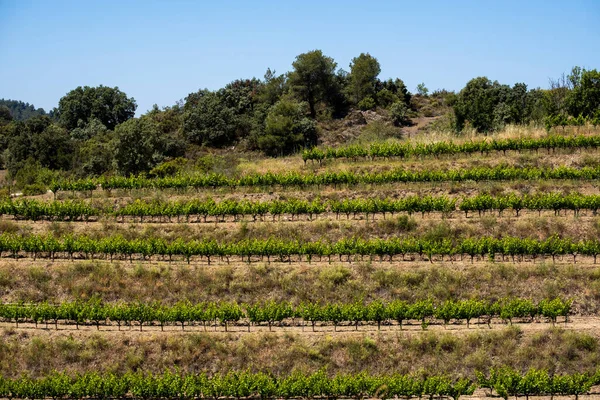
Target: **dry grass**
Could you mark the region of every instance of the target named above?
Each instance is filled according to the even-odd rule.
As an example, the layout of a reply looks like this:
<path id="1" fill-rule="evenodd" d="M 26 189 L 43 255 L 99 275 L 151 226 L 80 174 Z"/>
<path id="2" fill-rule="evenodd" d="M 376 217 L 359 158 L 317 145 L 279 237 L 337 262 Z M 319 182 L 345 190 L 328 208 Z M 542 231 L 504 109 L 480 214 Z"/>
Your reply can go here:
<path id="1" fill-rule="evenodd" d="M 499 238 L 507 235 L 519 237 L 527 237 L 542 240 L 556 234 L 576 240 L 595 239 L 600 235 L 600 217 L 584 212 L 576 218 L 572 213 L 564 213 L 559 217 L 555 217 L 553 212 L 543 212 L 540 217 L 537 212 L 527 211 L 521 212 L 521 217 L 515 217 L 511 211 L 505 211 L 502 217 L 492 212 L 481 216 L 471 215 L 466 219 L 464 213 L 454 212 L 449 216 L 438 213 L 423 216 L 419 214 L 411 216 L 404 214 L 384 217 L 377 215 L 374 221 L 372 215 L 366 220 L 365 215 L 349 216 L 341 215 L 337 220 L 334 214 L 308 222 L 306 215 L 291 222 L 289 215 L 273 223 L 268 216 L 265 221 L 249 222 L 197 223 L 165 223 L 135 222 L 119 223 L 109 219 L 89 223 L 77 222 L 42 222 L 20 221 L 18 233 L 52 234 L 58 237 L 67 234 L 84 234 L 94 238 L 100 238 L 111 235 L 121 235 L 128 239 L 151 237 L 158 237 L 170 240 L 181 238 L 185 240 L 200 239 L 214 239 L 218 241 L 238 241 L 250 238 L 265 239 L 276 237 L 302 241 L 329 241 L 333 242 L 349 237 L 364 238 L 417 237 L 431 240 L 449 238 L 456 241 L 471 237 L 491 236 Z"/>
<path id="2" fill-rule="evenodd" d="M 513 193 L 527 193 L 531 194 L 553 192 L 564 193 L 575 192 L 585 194 L 593 194 L 598 193 L 598 186 L 595 182 L 579 181 L 557 181 L 548 181 L 469 182 L 403 183 L 376 185 L 365 185 L 329 187 L 281 188 L 265 191 L 260 188 L 238 188 L 234 191 L 227 188 L 220 188 L 209 191 L 186 191 L 166 190 L 154 192 L 147 190 L 139 190 L 111 192 L 110 197 L 108 192 L 99 192 L 94 194 L 94 198 L 90 199 L 78 194 L 74 196 L 69 193 L 61 193 L 58 199 L 78 199 L 87 201 L 99 207 L 107 207 L 111 208 L 116 205 L 128 204 L 137 199 L 148 201 L 183 201 L 193 199 L 205 200 L 209 198 L 219 201 L 227 199 L 256 201 L 281 200 L 292 198 L 311 200 L 317 199 L 376 198 L 401 198 L 409 196 L 440 195 L 445 195 L 456 198 L 484 193 L 499 195 Z"/>
<path id="3" fill-rule="evenodd" d="M 47 264 L 40 262 L 2 262 L 0 269 L 0 300 L 5 301 L 48 301 L 55 302 L 99 296 L 107 301 L 160 301 L 171 304 L 186 299 L 195 302 L 224 300 L 250 303 L 271 299 L 298 304 L 303 301 L 342 302 L 364 299 L 404 299 L 408 301 L 430 298 L 440 302 L 449 299 L 483 298 L 491 301 L 504 297 L 523 297 L 539 300 L 558 296 L 574 299 L 574 312 L 581 315 L 598 314 L 600 310 L 600 266 L 581 267 L 565 264 L 561 265 L 522 263 L 518 264 L 460 263 L 433 264 L 417 262 L 400 264 L 378 263 L 338 263 L 314 265 L 303 263 L 268 265 L 264 263 L 190 267 L 184 264 L 113 263 L 84 261 Z"/>
<path id="4" fill-rule="evenodd" d="M 74 332 L 68 336 L 56 336 L 53 331 L 29 333 L 6 329 L 0 332 L 0 374 L 14 378 L 25 371 L 34 376 L 48 374 L 54 369 L 78 372 L 93 370 L 120 373 L 141 370 L 159 372 L 176 367 L 185 372 L 225 373 L 230 370 L 268 371 L 278 375 L 288 374 L 295 370 L 308 372 L 324 368 L 330 373 L 365 371 L 378 374 L 421 372 L 441 374 L 474 376 L 476 370 L 486 371 L 495 366 L 508 365 L 521 369 L 533 367 L 544 368 L 558 373 L 593 370 L 599 365 L 598 338 L 588 335 L 556 329 L 550 329 L 531 335 L 525 335 L 517 328 L 508 328 L 503 330 L 483 333 L 471 333 L 461 336 L 443 333 L 424 333 L 420 335 L 394 334 L 363 334 L 343 336 L 308 337 L 292 334 L 222 334 L 218 335 L 204 334 L 141 335 L 134 333 L 104 333 Z"/>
<path id="5" fill-rule="evenodd" d="M 446 131 L 418 131 L 402 140 L 394 138 L 386 138 L 390 135 L 376 135 L 370 123 L 361 129 L 365 132 L 353 142 L 363 145 L 376 142 L 399 142 L 415 144 L 427 144 L 445 141 L 450 141 L 459 144 L 471 141 L 501 139 L 542 138 L 548 136 L 546 129 L 530 126 L 521 126 L 509 125 L 503 130 L 485 135 L 480 134 L 474 131 L 464 133 L 460 135 Z M 532 154 L 532 166 L 554 166 L 563 160 L 557 159 L 556 155 L 565 155 L 567 165 L 578 165 L 576 160 L 569 159 L 569 155 L 577 156 L 571 148 L 553 153 L 551 164 L 544 151 L 537 152 L 507 152 L 506 156 L 493 153 L 486 156 L 462 154 L 440 157 L 455 162 L 456 167 L 462 167 L 466 164 L 479 163 L 483 161 L 491 161 L 519 165 L 519 160 L 522 155 Z M 405 160 L 393 158 L 389 160 L 378 161 L 364 159 L 356 161 L 341 159 L 323 163 L 322 167 L 326 166 L 328 171 L 338 171 L 353 170 L 353 166 L 364 164 L 374 168 L 369 171 L 376 171 L 383 165 L 410 168 L 437 166 L 441 168 L 438 158 L 427 158 L 423 160 Z M 302 170 L 303 161 L 300 155 L 294 155 L 283 158 L 260 158 L 241 161 L 237 170 L 250 173 L 264 173 L 270 171 L 283 171 Z M 593 135 L 600 134 L 600 129 L 589 126 L 579 129 L 570 127 L 564 130 L 560 129 L 553 133 L 564 135 Z M 309 162 L 307 165 L 310 171 L 318 170 L 317 165 Z M 594 155 L 598 151 L 591 150 Z M 463 164 L 457 161 L 465 161 Z M 583 150 L 584 154 L 588 150 Z"/>
<path id="6" fill-rule="evenodd" d="M 500 165 L 506 165 L 520 167 L 554 168 L 560 166 L 577 167 L 598 165 L 596 149 L 559 149 L 549 154 L 544 149 L 538 152 L 530 151 L 499 153 L 494 152 L 484 155 L 477 153 L 469 154 L 447 155 L 437 157 L 414 158 L 404 159 L 400 158 L 376 159 L 360 158 L 356 160 L 346 159 L 325 160 L 320 164 L 316 162 L 308 162 L 305 166 L 299 156 L 276 159 L 264 159 L 253 163 L 243 164 L 241 170 L 246 173 L 289 172 L 293 171 L 303 173 L 338 172 L 371 173 L 384 172 L 397 168 L 401 168 L 414 171 L 456 169 L 462 169 L 476 167 L 494 167 Z"/>
<path id="7" fill-rule="evenodd" d="M 504 129 L 496 132 L 489 133 L 485 135 L 479 133 L 474 130 L 466 131 L 458 135 L 450 131 L 420 130 L 416 135 L 412 135 L 407 141 L 414 143 L 433 143 L 443 141 L 451 141 L 457 143 L 487 139 L 511 139 L 534 138 L 542 138 L 548 136 L 548 132 L 544 128 L 540 127 L 519 125 L 507 125 Z M 575 127 L 555 128 L 551 131 L 551 134 L 567 135 L 592 135 L 600 133 L 600 128 L 589 126 L 579 128 Z"/>

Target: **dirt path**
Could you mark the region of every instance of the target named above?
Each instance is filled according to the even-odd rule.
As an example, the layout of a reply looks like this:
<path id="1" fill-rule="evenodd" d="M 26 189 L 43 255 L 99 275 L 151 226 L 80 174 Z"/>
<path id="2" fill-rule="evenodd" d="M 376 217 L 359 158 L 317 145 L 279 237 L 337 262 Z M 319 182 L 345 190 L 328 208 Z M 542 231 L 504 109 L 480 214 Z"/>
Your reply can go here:
<path id="1" fill-rule="evenodd" d="M 561 329 L 565 329 L 600 337 L 600 317 L 592 316 L 571 316 L 566 324 L 562 316 L 555 325 L 543 318 L 534 322 L 525 319 L 513 321 L 512 326 L 498 318 L 493 319 L 489 325 L 485 322 L 473 320 L 468 328 L 465 321 L 452 322 L 446 325 L 439 321 L 431 321 L 424 329 L 418 321 L 404 322 L 401 328 L 395 321 L 383 323 L 379 330 L 376 324 L 359 324 L 358 326 L 346 324 L 335 327 L 331 324 L 316 323 L 314 332 L 310 323 L 306 323 L 302 327 L 300 321 L 284 321 L 283 325 L 275 324 L 270 328 L 265 324 L 250 326 L 250 333 L 247 320 L 234 324 L 229 324 L 226 331 L 224 325 L 212 323 L 204 327 L 200 322 L 191 326 L 186 324 L 182 330 L 181 325 L 165 325 L 162 329 L 158 323 L 143 325 L 141 331 L 139 324 L 134 322 L 129 326 L 122 325 L 120 328 L 116 322 L 103 322 L 98 327 L 93 324 L 76 325 L 62 321 L 58 322 L 57 329 L 53 323 L 49 321 L 47 329 L 45 323 L 36 324 L 29 322 L 18 324 L 18 328 L 14 322 L 0 322 L 0 328 L 26 332 L 43 332 L 50 335 L 76 334 L 85 335 L 99 333 L 113 335 L 183 334 L 189 333 L 228 334 L 261 334 L 268 333 L 285 335 L 290 334 L 313 336 L 333 335 L 396 334 L 404 334 L 417 335 L 429 332 L 451 333 L 458 335 L 506 329 L 511 326 L 519 328 L 524 334 L 529 335 L 555 327 Z"/>
<path id="2" fill-rule="evenodd" d="M 334 222 L 369 223 L 392 220 L 401 216 L 407 216 L 418 221 L 441 220 L 460 221 L 473 221 L 477 222 L 486 217 L 497 218 L 504 221 L 515 222 L 529 218 L 551 218 L 570 222 L 574 219 L 588 221 L 596 218 L 600 215 L 590 210 L 581 210 L 575 215 L 574 211 L 566 210 L 560 210 L 558 214 L 551 210 L 538 211 L 526 209 L 520 210 L 518 217 L 514 210 L 508 209 L 500 213 L 496 211 L 488 211 L 480 213 L 476 211 L 465 212 L 458 210 L 446 213 L 438 212 L 419 213 L 398 212 L 392 213 L 340 213 L 326 212 L 318 214 L 301 214 L 295 215 L 289 214 L 257 216 L 255 220 L 251 215 L 242 215 L 235 217 L 231 215 L 219 216 L 210 216 L 194 215 L 175 217 L 146 216 L 142 218 L 130 216 L 119 217 L 103 216 L 92 216 L 86 221 L 78 220 L 74 221 L 38 220 L 40 221 L 22 220 L 9 215 L 0 216 L 0 221 L 13 221 L 25 226 L 30 226 L 32 230 L 43 231 L 56 222 L 63 222 L 70 223 L 79 230 L 86 231 L 91 227 L 97 229 L 101 224 L 112 223 L 117 225 L 130 224 L 139 224 L 145 226 L 170 227 L 187 224 L 198 225 L 215 224 L 223 228 L 227 228 L 229 223 L 235 225 L 241 223 L 255 224 L 292 223 L 325 221 Z"/>
<path id="3" fill-rule="evenodd" d="M 411 120 L 412 124 L 411 126 L 407 126 L 402 128 L 402 133 L 406 135 L 408 139 L 409 138 L 414 137 L 416 133 L 435 121 L 441 118 L 441 116 L 436 116 L 432 117 L 423 117 L 415 118 Z"/>
<path id="4" fill-rule="evenodd" d="M 204 267 L 237 267 L 245 267 L 259 264 L 284 267 L 288 265 L 299 266 L 306 268 L 317 268 L 335 265 L 350 265 L 370 263 L 400 270 L 406 269 L 412 270 L 416 267 L 424 265 L 433 265 L 446 267 L 459 271 L 467 270 L 471 267 L 490 265 L 488 257 L 477 257 L 471 262 L 470 257 L 465 255 L 461 261 L 460 256 L 433 256 L 431 260 L 424 254 L 421 258 L 418 254 L 396 255 L 391 262 L 386 255 L 382 260 L 377 256 L 370 257 L 352 256 L 349 261 L 348 256 L 332 256 L 329 262 L 325 256 L 320 259 L 316 256 L 309 263 L 306 258 L 293 255 L 289 258 L 272 257 L 269 262 L 266 256 L 262 259 L 258 256 L 251 257 L 250 263 L 246 257 L 234 256 L 229 257 L 229 261 L 212 256 L 210 264 L 206 258 L 192 257 L 189 263 L 181 256 L 174 256 L 171 262 L 167 256 L 155 256 L 144 259 L 139 255 L 135 255 L 130 259 L 126 256 L 114 256 L 113 261 L 107 258 L 90 257 L 86 258 L 80 254 L 74 254 L 73 259 L 69 259 L 68 254 L 57 254 L 53 262 L 47 257 L 39 257 L 35 260 L 27 254 L 20 253 L 17 260 L 6 252 L 0 257 L 0 262 L 12 262 L 13 268 L 27 268 L 36 265 L 46 268 L 80 262 L 87 262 L 111 264 L 119 262 L 120 267 L 137 267 L 141 265 L 146 266 L 191 268 Z M 554 261 L 549 257 L 534 259 L 529 256 L 520 259 L 516 257 L 514 262 L 508 255 L 503 259 L 497 255 L 494 264 L 524 265 L 575 265 L 579 270 L 583 268 L 596 269 L 600 266 L 600 259 L 598 264 L 594 264 L 593 257 L 585 257 L 578 254 L 575 264 L 571 255 L 557 257 Z"/>

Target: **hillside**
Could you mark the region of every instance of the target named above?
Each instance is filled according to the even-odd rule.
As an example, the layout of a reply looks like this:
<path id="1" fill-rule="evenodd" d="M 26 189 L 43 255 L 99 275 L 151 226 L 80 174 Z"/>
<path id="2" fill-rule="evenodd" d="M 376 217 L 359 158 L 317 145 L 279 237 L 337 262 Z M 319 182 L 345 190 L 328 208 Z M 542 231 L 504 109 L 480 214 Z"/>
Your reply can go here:
<path id="1" fill-rule="evenodd" d="M 9 111 L 12 118 L 17 121 L 25 121 L 33 117 L 46 115 L 45 109 L 41 108 L 36 109 L 34 105 L 20 101 L 7 99 L 0 99 L 0 107 L 6 107 Z"/>
<path id="2" fill-rule="evenodd" d="M 123 374 L 138 371 L 160 374 L 176 365 L 180 374 L 194 374 L 203 371 L 224 376 L 233 371 L 265 372 L 279 378 L 325 370 L 330 377 L 343 374 L 446 376 L 453 382 L 460 377 L 477 382 L 476 372 L 490 373 L 494 368 L 541 369 L 555 375 L 595 372 L 598 362 L 600 300 L 596 256 L 600 254 L 597 179 L 598 128 L 554 128 L 550 131 L 514 126 L 487 137 L 432 135 L 426 126 L 440 117 L 418 118 L 417 128 L 384 138 L 369 135 L 369 126 L 387 123 L 370 113 L 353 113 L 347 121 L 364 117 L 366 123 L 331 128 L 331 156 L 318 162 L 297 155 L 281 158 L 238 159 L 237 170 L 207 183 L 179 178 L 123 178 L 71 181 L 54 187 L 54 194 L 2 203 L 0 246 L 0 332 L 0 374 L 15 379 L 26 370 L 34 379 L 55 371 Z M 401 156 L 342 156 L 348 147 L 367 151 L 388 146 L 404 151 Z M 281 180 L 293 173 L 299 177 L 340 176 L 372 177 L 367 180 L 305 182 Z M 417 174 L 410 179 L 373 178 L 399 169 Z M 597 375 L 590 375 L 579 387 L 596 394 Z M 481 178 L 442 174 L 453 170 L 483 174 Z M 499 168 L 514 171 L 494 178 L 486 174 Z M 475 399 L 488 396 L 480 380 Z M 437 171 L 435 181 L 424 178 Z M 357 134 L 343 133 L 357 127 Z"/>

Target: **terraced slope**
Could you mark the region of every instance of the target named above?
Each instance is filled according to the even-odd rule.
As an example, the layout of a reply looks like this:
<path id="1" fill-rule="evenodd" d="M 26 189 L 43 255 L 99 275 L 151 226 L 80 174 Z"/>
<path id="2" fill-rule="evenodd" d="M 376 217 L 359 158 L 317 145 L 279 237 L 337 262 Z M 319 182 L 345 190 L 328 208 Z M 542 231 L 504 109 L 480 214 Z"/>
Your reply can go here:
<path id="1" fill-rule="evenodd" d="M 518 395 L 568 395 L 596 393 L 600 319 L 600 223 L 599 156 L 596 143 L 600 130 L 590 130 L 549 140 L 542 131 L 531 131 L 527 137 L 503 137 L 487 150 L 474 152 L 464 139 L 426 147 L 418 137 L 400 145 L 369 147 L 365 157 L 347 150 L 315 152 L 313 158 L 322 162 L 304 163 L 300 156 L 256 162 L 244 176 L 198 176 L 189 178 L 88 180 L 56 183 L 57 195 L 0 201 L 0 374 L 11 379 L 0 383 L 0 394 L 23 397 L 63 381 L 63 388 L 83 387 L 74 374 L 101 381 L 114 391 L 87 395 L 115 397 L 259 397 L 259 388 L 272 387 L 264 397 L 459 396 Z M 195 382 L 193 395 L 176 385 L 168 392 L 138 392 L 138 386 L 151 387 L 164 378 L 165 368 L 178 375 L 172 382 Z M 304 382 L 306 391 L 282 389 L 295 379 Z M 217 393 L 207 391 L 206 381 L 230 386 Z M 364 385 L 360 390 L 340 389 L 342 382 Z M 372 149 L 395 151 L 384 157 Z M 521 386 L 507 388 L 510 378 Z M 68 375 L 52 375 L 53 370 L 66 371 Z M 410 382 L 412 392 L 399 390 Z M 27 370 L 31 379 L 18 378 Z M 505 153 L 499 143 L 512 146 Z"/>

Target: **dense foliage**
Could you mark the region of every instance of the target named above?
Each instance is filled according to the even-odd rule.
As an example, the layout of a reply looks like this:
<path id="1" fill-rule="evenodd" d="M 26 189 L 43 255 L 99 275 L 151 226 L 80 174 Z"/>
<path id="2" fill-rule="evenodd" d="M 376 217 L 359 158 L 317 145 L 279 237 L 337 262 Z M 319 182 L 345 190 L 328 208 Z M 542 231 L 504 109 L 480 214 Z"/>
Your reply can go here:
<path id="1" fill-rule="evenodd" d="M 248 323 L 248 331 L 251 325 L 267 324 L 271 330 L 272 325 L 290 319 L 297 325 L 312 324 L 313 331 L 317 322 L 330 325 L 351 324 L 358 328 L 359 323 L 375 324 L 380 329 L 382 323 L 396 322 L 401 328 L 404 322 L 417 321 L 425 329 L 427 323 L 441 321 L 446 325 L 452 320 L 469 324 L 471 320 L 486 317 L 488 325 L 493 317 L 512 323 L 513 319 L 525 318 L 530 321 L 542 317 L 557 323 L 557 317 L 564 317 L 565 323 L 571 311 L 571 301 L 558 298 L 543 300 L 536 304 L 528 299 L 505 298 L 494 302 L 489 302 L 475 299 L 454 301 L 450 300 L 437 304 L 428 299 L 410 303 L 398 300 L 387 303 L 377 300 L 367 303 L 362 302 L 321 304 L 306 301 L 295 306 L 289 303 L 271 301 L 252 304 L 240 304 L 228 302 L 209 302 L 194 304 L 182 301 L 170 306 L 157 303 L 104 303 L 99 300 L 67 302 L 56 304 L 43 303 L 25 304 L 0 304 L 0 319 L 18 324 L 30 321 L 36 323 L 54 323 L 57 328 L 58 321 L 72 323 L 77 326 L 92 323 L 98 327 L 109 322 L 129 325 L 133 322 L 137 322 L 141 331 L 144 323 L 159 323 L 162 331 L 165 325 L 180 325 L 183 331 L 186 324 L 202 323 L 205 329 L 207 323 L 223 324 L 227 330 L 228 323 Z"/>
<path id="2" fill-rule="evenodd" d="M 370 53 L 362 53 L 350 61 L 349 72 L 340 69 L 335 61 L 320 50 L 313 50 L 296 56 L 290 72 L 279 74 L 269 68 L 262 79 L 237 79 L 217 90 L 200 89 L 173 106 L 160 109 L 156 107 L 135 119 L 136 101 L 117 87 L 77 87 L 63 96 L 49 116 L 29 104 L 8 100 L 0 100 L 0 149 L 3 163 L 19 187 L 33 186 L 39 192 L 53 171 L 61 171 L 60 176 L 79 177 L 117 173 L 125 176 L 148 172 L 163 163 L 185 155 L 193 160 L 197 157 L 199 149 L 239 147 L 243 150 L 257 150 L 269 156 L 280 156 L 311 148 L 318 144 L 324 131 L 330 131 L 333 120 L 344 118 L 352 110 L 374 111 L 385 121 L 397 126 L 409 125 L 413 117 L 447 114 L 449 124 L 445 129 L 462 130 L 469 127 L 481 132 L 497 130 L 508 124 L 537 124 L 549 128 L 600 123 L 600 85 L 597 71 L 575 67 L 567 78 L 551 82 L 550 89 L 528 89 L 525 84 L 504 85 L 484 77 L 474 78 L 457 94 L 443 90 L 430 93 L 424 84 L 419 84 L 414 97 L 400 78 L 380 80 L 381 64 Z M 332 156 L 307 150 L 314 160 Z"/>
<path id="3" fill-rule="evenodd" d="M 25 103 L 21 101 L 6 99 L 0 99 L 0 120 L 9 120 L 24 121 L 28 119 L 33 117 L 46 115 L 45 109 L 41 108 L 35 108 L 34 104 Z M 9 114 L 8 115 L 1 110 L 8 110 Z"/>
<path id="4" fill-rule="evenodd" d="M 170 241 L 160 238 L 126 239 L 121 236 L 110 236 L 98 239 L 85 236 L 77 236 L 69 235 L 58 238 L 48 235 L 29 235 L 25 236 L 3 233 L 0 237 L 0 257 L 6 252 L 17 259 L 22 252 L 35 258 L 42 257 L 53 259 L 63 257 L 73 259 L 74 255 L 93 258 L 98 255 L 105 258 L 126 257 L 131 261 L 135 255 L 143 260 L 158 256 L 171 262 L 173 256 L 182 257 L 190 264 L 192 257 L 206 258 L 209 264 L 213 258 L 227 259 L 229 263 L 230 257 L 235 256 L 247 261 L 257 260 L 270 262 L 272 257 L 282 261 L 292 262 L 292 255 L 299 260 L 306 259 L 309 263 L 314 257 L 325 258 L 330 262 L 334 255 L 341 261 L 345 256 L 348 262 L 366 257 L 370 259 L 377 258 L 382 262 L 385 258 L 391 262 L 395 256 L 419 256 L 423 261 L 426 257 L 431 261 L 436 257 L 462 257 L 467 254 L 473 262 L 475 257 L 486 258 L 493 262 L 498 255 L 503 259 L 508 256 L 514 261 L 521 260 L 527 256 L 534 260 L 539 257 L 551 257 L 554 261 L 556 256 L 572 255 L 574 263 L 578 255 L 593 257 L 595 262 L 600 252 L 600 241 L 594 240 L 575 241 L 571 239 L 555 236 L 542 240 L 506 236 L 501 238 L 486 237 L 470 238 L 454 241 L 450 239 L 436 240 L 410 238 L 404 239 L 395 237 L 387 239 L 375 239 L 345 238 L 333 243 L 324 241 L 306 242 L 292 241 L 274 238 L 265 239 L 249 239 L 237 242 L 220 242 L 205 239 L 185 241 L 181 239 Z"/>
<path id="5" fill-rule="evenodd" d="M 253 174 L 244 175 L 238 178 L 231 178 L 221 174 L 188 175 L 160 178 L 148 178 L 141 176 L 120 177 L 116 176 L 95 179 L 91 178 L 76 180 L 60 180 L 52 182 L 50 189 L 56 193 L 60 191 L 92 191 L 100 187 L 105 190 L 122 189 L 173 189 L 231 187 L 270 187 L 274 186 L 291 187 L 301 187 L 313 185 L 334 185 L 381 184 L 406 182 L 446 182 L 524 180 L 546 180 L 550 179 L 565 180 L 591 180 L 600 179 L 600 167 L 591 167 L 575 168 L 571 167 L 541 168 L 532 167 L 523 168 L 501 165 L 494 167 L 476 167 L 460 169 L 431 170 L 415 171 L 399 168 L 384 172 L 356 173 L 351 171 L 337 172 L 326 172 L 314 174 L 304 174 L 296 172 Z"/>
<path id="6" fill-rule="evenodd" d="M 477 387 L 488 389 L 504 399 L 514 396 L 577 396 L 589 393 L 592 386 L 598 384 L 599 373 L 554 374 L 546 370 L 530 369 L 524 373 L 507 367 L 491 370 L 489 374 L 477 373 L 477 384 L 466 378 L 452 379 L 446 376 L 426 376 L 393 374 L 385 375 L 370 375 L 366 373 L 329 375 L 323 369 L 311 374 L 298 372 L 279 377 L 262 372 L 232 371 L 226 374 L 185 374 L 168 370 L 161 374 L 138 372 L 123 374 L 90 372 L 76 375 L 56 372 L 41 378 L 21 377 L 12 379 L 0 377 L 0 396 L 12 399 L 85 398 L 120 399 L 126 398 L 153 399 L 175 398 L 180 399 L 229 399 L 252 398 L 268 399 L 319 398 L 385 399 L 396 398 L 450 398 L 456 400 L 465 395 L 472 395 Z"/>
<path id="7" fill-rule="evenodd" d="M 214 217 L 217 221 L 233 216 L 235 221 L 244 216 L 252 216 L 253 220 L 264 220 L 266 216 L 278 217 L 289 215 L 293 219 L 301 215 L 307 215 L 311 220 L 314 216 L 326 213 L 334 213 L 338 219 L 340 214 L 345 215 L 347 219 L 358 214 L 370 216 L 400 213 L 419 213 L 423 214 L 433 212 L 450 213 L 457 210 L 463 211 L 467 217 L 470 212 L 476 212 L 480 215 L 486 212 L 496 211 L 500 214 L 507 210 L 512 210 L 518 216 L 521 210 L 552 210 L 557 215 L 564 210 L 573 211 L 576 216 L 581 210 L 591 210 L 595 215 L 600 207 L 600 195 L 585 195 L 577 193 L 563 194 L 557 192 L 532 195 L 515 195 L 495 196 L 484 194 L 458 199 L 452 199 L 444 195 L 436 196 L 409 196 L 402 199 L 377 198 L 333 200 L 317 200 L 310 201 L 292 198 L 265 201 L 233 200 L 214 201 L 211 197 L 205 200 L 163 201 L 147 201 L 138 199 L 125 205 L 105 207 L 93 205 L 87 202 L 70 200 L 49 202 L 34 200 L 7 200 L 0 202 L 0 215 L 10 215 L 19 219 L 40 220 L 87 220 L 92 216 L 139 217 L 139 222 L 144 222 L 144 217 L 159 217 L 160 221 L 171 221 L 175 216 L 180 223 L 181 217 L 185 217 L 185 222 L 200 222 L 200 216 L 205 223 L 208 217 Z"/>
<path id="8" fill-rule="evenodd" d="M 114 129 L 117 125 L 133 118 L 137 106 L 135 100 L 127 97 L 127 95 L 116 87 L 112 88 L 101 85 L 97 87 L 78 87 L 68 93 L 60 99 L 57 114 L 59 120 L 66 129 L 72 130 L 78 127 L 85 126 L 92 119 L 97 119 L 110 130 Z"/>
<path id="9" fill-rule="evenodd" d="M 268 399 L 319 398 L 379 398 L 383 399 L 398 396 L 409 398 L 426 396 L 447 397 L 457 400 L 461 395 L 468 395 L 474 393 L 475 385 L 467 379 L 454 380 L 444 376 L 435 376 L 423 377 L 396 374 L 381 376 L 372 376 L 365 373 L 337 375 L 330 378 L 323 370 L 310 374 L 297 372 L 285 377 L 276 377 L 269 374 L 232 371 L 225 375 L 218 374 L 209 376 L 205 373 L 186 375 L 168 370 L 162 374 L 155 374 L 140 372 L 122 375 L 91 373 L 74 376 L 63 373 L 55 373 L 44 378 L 34 379 L 26 376 L 14 379 L 0 378 L 0 396 L 7 398 L 22 398 L 33 399 L 49 397 L 54 399 L 63 398 L 122 398 L 155 399 L 173 398 L 184 399 L 229 399 L 252 398 Z"/>
<path id="10" fill-rule="evenodd" d="M 456 118 L 457 129 L 462 130 L 467 124 L 481 132 L 487 132 L 499 129 L 508 124 L 522 124 L 534 121 L 540 123 L 546 116 L 557 115 L 566 119 L 569 115 L 573 117 L 594 118 L 600 111 L 600 73 L 596 70 L 589 70 L 574 67 L 567 79 L 551 81 L 551 88 L 547 90 L 535 89 L 529 91 L 524 83 L 518 83 L 511 87 L 491 80 L 486 77 L 480 77 L 470 80 L 464 88 L 457 95 L 453 105 Z"/>

